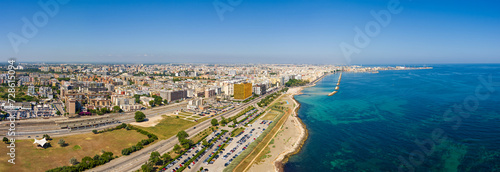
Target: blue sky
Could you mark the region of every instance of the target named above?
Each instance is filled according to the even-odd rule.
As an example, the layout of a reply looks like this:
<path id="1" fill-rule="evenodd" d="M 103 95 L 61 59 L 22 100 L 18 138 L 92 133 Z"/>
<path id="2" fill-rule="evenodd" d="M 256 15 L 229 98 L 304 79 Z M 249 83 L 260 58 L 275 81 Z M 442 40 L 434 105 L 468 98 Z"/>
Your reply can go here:
<path id="1" fill-rule="evenodd" d="M 231 6 L 227 0 L 219 0 L 220 4 L 225 4 L 234 10 L 225 12 L 221 21 L 212 0 L 196 1 L 150 0 L 73 0 L 64 5 L 59 3 L 59 12 L 52 17 L 48 15 L 48 22 L 37 27 L 38 31 L 31 39 L 23 35 L 23 16 L 33 23 L 33 17 L 44 11 L 37 1 L 19 0 L 1 0 L 0 10 L 0 55 L 7 59 L 15 56 L 19 61 L 56 62 L 106 62 L 157 63 L 180 62 L 223 63 L 288 63 L 337 64 L 346 63 L 348 58 L 352 64 L 389 64 L 476 63 L 500 63 L 500 1 L 462 1 L 400 0 L 402 11 L 397 14 L 391 14 L 391 20 L 386 27 L 381 27 L 378 34 L 370 39 L 370 44 L 346 58 L 339 45 L 343 42 L 354 46 L 355 26 L 364 30 L 366 24 L 375 20 L 369 11 L 387 10 L 390 0 L 361 0 L 356 2 L 345 0 L 282 0 L 278 1 L 262 0 L 242 0 L 241 4 Z M 12 45 L 12 34 L 25 38 L 28 43 L 19 43 L 17 54 Z"/>

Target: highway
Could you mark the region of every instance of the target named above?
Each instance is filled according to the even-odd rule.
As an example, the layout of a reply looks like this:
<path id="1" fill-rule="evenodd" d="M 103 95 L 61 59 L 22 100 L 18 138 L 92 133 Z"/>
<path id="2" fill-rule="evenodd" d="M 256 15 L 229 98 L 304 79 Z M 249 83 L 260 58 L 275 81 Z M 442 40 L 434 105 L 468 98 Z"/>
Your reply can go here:
<path id="1" fill-rule="evenodd" d="M 29 126 L 25 127 L 21 127 L 15 128 L 19 131 L 16 133 L 16 139 L 31 139 L 37 136 L 41 136 L 40 137 L 44 134 L 50 134 L 51 137 L 57 137 L 78 134 L 86 133 L 91 131 L 97 129 L 97 130 L 115 126 L 121 123 L 116 123 L 102 126 L 97 128 L 91 127 L 85 129 L 71 130 L 64 129 L 50 130 L 46 130 L 40 131 L 39 129 L 45 126 L 39 126 L 33 127 Z M 159 115 L 163 115 L 168 113 L 172 113 L 175 111 L 182 109 L 186 107 L 187 103 L 186 101 L 178 103 L 144 110 L 143 111 L 148 119 Z M 133 112 L 122 113 L 108 114 L 112 116 L 116 116 L 117 121 L 124 123 L 128 123 L 135 122 L 134 115 L 135 117 L 135 111 Z M 33 131 L 30 129 L 36 129 L 39 131 Z"/>
<path id="2" fill-rule="evenodd" d="M 105 164 L 92 169 L 86 171 L 98 172 L 105 171 L 118 171 L 122 172 L 127 171 L 134 171 L 140 169 L 143 164 L 148 160 L 151 152 L 156 151 L 163 155 L 165 153 L 173 149 L 173 146 L 178 143 L 176 136 L 174 136 L 168 139 L 159 141 L 139 151 L 133 153 L 127 156 L 123 156 L 117 159 L 111 161 Z M 215 117 L 213 117 L 220 121 L 222 116 L 228 118 L 234 116 L 239 112 L 247 107 L 256 103 L 266 96 L 273 93 L 282 88 L 282 86 L 268 93 L 248 102 L 234 108 L 222 114 Z M 185 131 L 191 136 L 188 138 L 191 138 L 200 132 L 211 126 L 211 119 L 208 119 L 186 130 Z"/>

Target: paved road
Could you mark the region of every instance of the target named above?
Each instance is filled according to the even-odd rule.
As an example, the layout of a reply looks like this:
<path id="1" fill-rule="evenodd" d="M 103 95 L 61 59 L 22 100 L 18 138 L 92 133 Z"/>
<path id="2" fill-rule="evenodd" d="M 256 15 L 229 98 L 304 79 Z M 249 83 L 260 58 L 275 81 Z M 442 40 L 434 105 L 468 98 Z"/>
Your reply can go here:
<path id="1" fill-rule="evenodd" d="M 53 104 L 56 108 L 57 110 L 61 112 L 61 114 L 65 114 L 66 113 L 63 107 L 62 108 L 62 103 L 58 102 L 59 103 L 53 103 Z"/>
<path id="2" fill-rule="evenodd" d="M 174 136 L 171 138 L 157 142 L 139 151 L 135 152 L 130 155 L 121 157 L 110 162 L 87 171 L 99 172 L 104 171 L 119 171 L 121 172 L 138 170 L 149 158 L 150 153 L 154 151 L 158 151 L 161 155 L 171 150 L 176 143 L 177 145 L 177 138 Z M 228 118 L 234 116 L 239 112 L 247 107 L 256 103 L 266 96 L 273 93 L 282 88 L 278 88 L 271 92 L 267 93 L 267 94 L 236 107 L 222 114 L 215 117 L 218 120 L 220 120 L 222 116 Z M 210 119 L 195 125 L 196 128 L 190 128 L 185 130 L 191 137 L 211 126 Z"/>
<path id="3" fill-rule="evenodd" d="M 103 126 L 96 128 L 91 127 L 83 129 L 73 130 L 70 131 L 66 129 L 51 130 L 35 131 L 29 131 L 32 127 L 21 127 L 16 129 L 23 131 L 16 133 L 17 139 L 30 139 L 36 137 L 37 135 L 40 136 L 44 134 L 49 134 L 53 137 L 72 135 L 76 134 L 80 134 L 90 132 L 95 129 L 101 129 L 118 125 L 122 123 L 127 123 L 135 122 L 134 115 L 135 117 L 135 112 L 129 112 L 121 114 L 111 114 L 113 115 L 117 115 L 117 120 L 121 122 L 121 123 L 111 124 Z M 168 105 L 150 109 L 144 110 L 143 111 L 146 115 L 147 118 L 151 118 L 158 115 L 162 115 L 176 111 L 181 109 L 185 109 L 187 102 L 183 102 L 175 104 Z M 38 126 L 34 128 L 39 128 L 44 126 Z"/>

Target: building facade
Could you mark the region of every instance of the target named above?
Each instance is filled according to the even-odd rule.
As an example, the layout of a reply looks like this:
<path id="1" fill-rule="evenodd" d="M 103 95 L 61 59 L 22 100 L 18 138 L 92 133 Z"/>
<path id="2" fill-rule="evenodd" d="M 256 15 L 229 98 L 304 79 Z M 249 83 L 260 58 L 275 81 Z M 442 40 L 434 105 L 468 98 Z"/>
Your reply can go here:
<path id="1" fill-rule="evenodd" d="M 252 84 L 250 83 L 242 83 L 240 84 L 234 84 L 234 99 L 241 100 L 243 100 L 249 98 L 252 94 Z"/>

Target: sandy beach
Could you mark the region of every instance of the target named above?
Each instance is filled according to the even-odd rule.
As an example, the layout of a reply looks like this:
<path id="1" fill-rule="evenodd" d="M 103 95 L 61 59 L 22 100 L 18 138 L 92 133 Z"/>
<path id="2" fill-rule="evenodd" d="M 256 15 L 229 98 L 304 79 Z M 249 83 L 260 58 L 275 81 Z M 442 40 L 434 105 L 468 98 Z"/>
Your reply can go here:
<path id="1" fill-rule="evenodd" d="M 306 131 L 303 125 L 300 120 L 297 116 L 296 112 L 299 108 L 299 104 L 293 98 L 294 94 L 295 95 L 301 94 L 302 87 L 297 87 L 293 88 L 290 88 L 285 96 L 281 100 L 290 102 L 289 107 L 293 109 L 292 114 L 288 116 L 288 117 L 282 126 L 279 125 L 280 129 L 271 142 L 259 156 L 257 159 L 247 171 L 253 172 L 271 171 L 282 171 L 282 163 L 291 155 L 297 152 L 300 148 L 302 144 L 305 140 L 307 136 Z"/>
<path id="2" fill-rule="evenodd" d="M 289 89 L 290 97 L 291 95 L 294 105 L 295 103 L 295 108 L 293 109 L 293 113 L 290 117 L 289 119 L 293 119 L 292 120 L 299 131 L 299 137 L 295 139 L 295 143 L 293 144 L 292 148 L 288 149 L 277 157 L 274 162 L 274 167 L 275 171 L 283 171 L 282 168 L 283 163 L 286 163 L 287 158 L 292 155 L 298 152 L 305 141 L 307 137 L 307 132 L 304 125 L 298 116 L 297 112 L 300 107 L 300 105 L 292 96 L 302 94 L 301 90 L 302 91 L 303 87 L 297 87 L 295 88 Z"/>

